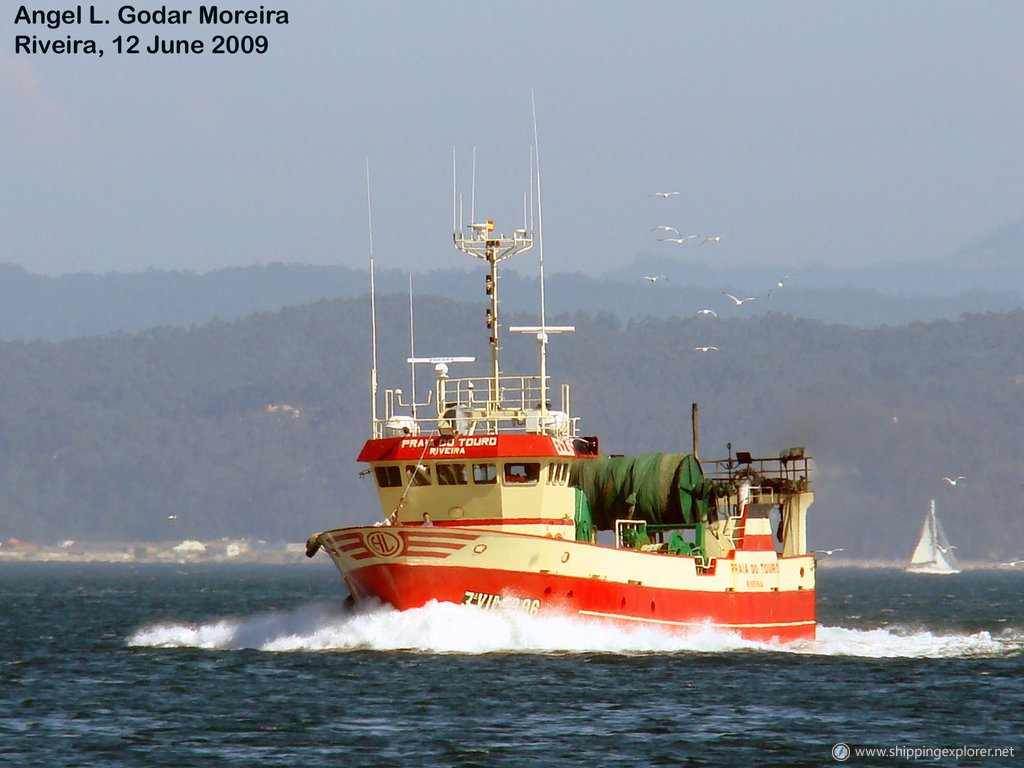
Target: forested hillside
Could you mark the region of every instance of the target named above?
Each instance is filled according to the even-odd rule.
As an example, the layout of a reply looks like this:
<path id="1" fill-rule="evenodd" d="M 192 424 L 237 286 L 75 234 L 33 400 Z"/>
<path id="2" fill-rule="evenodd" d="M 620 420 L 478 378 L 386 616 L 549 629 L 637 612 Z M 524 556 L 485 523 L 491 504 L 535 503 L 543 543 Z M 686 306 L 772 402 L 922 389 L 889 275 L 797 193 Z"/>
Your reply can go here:
<path id="1" fill-rule="evenodd" d="M 811 511 L 811 544 L 816 547 L 844 547 L 852 557 L 908 558 L 931 497 L 963 560 L 1015 558 L 1024 530 L 1019 503 L 1024 472 L 1019 459 L 1024 425 L 1024 364 L 1016 344 L 1024 331 L 1024 312 L 979 315 L 948 321 L 859 330 L 775 314 L 752 319 L 674 318 L 623 323 L 609 312 L 579 313 L 548 320 L 577 326 L 577 333 L 552 339 L 548 369 L 554 380 L 573 384 L 573 414 L 581 417 L 583 433 L 600 435 L 605 452 L 624 453 L 690 449 L 690 402 L 699 401 L 702 457 L 724 457 L 728 446 L 766 456 L 800 444 L 816 459 L 816 502 Z M 49 543 L 67 538 L 151 540 L 234 536 L 296 542 L 326 527 L 378 518 L 372 480 L 359 477 L 355 457 L 369 429 L 369 325 L 365 298 L 323 302 L 194 327 L 51 342 L 0 342 L 0 541 L 13 537 Z M 416 299 L 417 355 L 475 354 L 480 361 L 464 373 L 483 374 L 488 356 L 481 306 L 425 297 Z M 408 296 L 379 298 L 381 385 L 408 388 Z M 508 333 L 502 367 L 508 372 L 536 370 L 536 342 Z M 941 480 L 943 475 L 967 476 L 956 489 Z M 509 324 L 536 322 L 535 316 L 506 317 Z M 429 371 L 422 371 L 421 394 L 430 389 Z M 697 345 L 717 345 L 718 352 L 693 352 Z"/>
<path id="2" fill-rule="evenodd" d="M 545 283 L 550 305 L 568 311 L 605 309 L 624 319 L 694 314 L 699 308 L 713 308 L 722 317 L 752 317 L 774 312 L 867 328 L 944 318 L 953 320 L 968 312 L 1010 311 L 1024 306 L 1024 268 L 1012 266 L 964 271 L 961 267 L 904 265 L 868 270 L 808 268 L 785 277 L 778 268 L 730 269 L 714 263 L 701 265 L 687 259 L 648 255 L 603 276 L 549 272 Z M 18 266 L 0 263 L 0 340 L 64 340 L 89 335 L 138 332 L 160 325 L 185 328 L 215 320 L 232 321 L 256 313 L 328 299 L 361 297 L 369 292 L 369 272 L 334 266 L 272 263 L 267 265 L 229 268 L 203 273 L 152 270 L 123 274 L 72 274 L 53 277 L 31 274 Z M 480 295 L 483 270 L 431 269 L 413 275 L 416 295 L 431 294 L 458 299 Z M 534 311 L 539 290 L 535 274 L 522 275 L 510 269 L 502 273 L 501 293 L 504 311 Z M 408 291 L 409 273 L 377 266 L 376 283 L 379 294 Z M 727 290 L 737 295 L 759 297 L 738 309 L 722 293 Z M 518 266 L 535 273 L 536 263 L 522 262 Z M 652 284 L 643 275 L 668 277 Z M 786 288 L 768 291 L 783 277 Z"/>

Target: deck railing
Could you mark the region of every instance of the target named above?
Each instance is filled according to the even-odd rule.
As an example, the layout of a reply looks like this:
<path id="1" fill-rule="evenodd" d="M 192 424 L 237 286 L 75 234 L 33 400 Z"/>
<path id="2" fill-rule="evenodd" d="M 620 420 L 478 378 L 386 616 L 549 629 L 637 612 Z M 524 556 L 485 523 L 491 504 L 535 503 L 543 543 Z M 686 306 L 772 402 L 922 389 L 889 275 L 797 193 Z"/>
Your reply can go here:
<path id="1" fill-rule="evenodd" d="M 512 433 L 545 434 L 562 438 L 572 438 L 578 436 L 578 420 L 570 416 L 570 389 L 568 385 L 561 385 L 558 407 L 541 402 L 541 380 L 539 376 L 502 376 L 496 381 L 491 377 L 449 379 L 445 377 L 438 377 L 432 405 L 415 408 L 402 402 L 402 390 L 385 390 L 384 417 L 377 419 L 373 426 L 374 438 L 421 434 L 462 435 Z M 549 395 L 553 392 L 549 386 L 543 389 Z"/>
<path id="2" fill-rule="evenodd" d="M 803 448 L 790 448 L 776 457 L 756 458 L 742 452 L 728 459 L 706 460 L 701 461 L 704 477 L 709 480 L 737 485 L 745 478 L 749 478 L 752 494 L 773 496 L 782 492 L 789 492 L 809 489 L 813 458 L 803 455 Z"/>

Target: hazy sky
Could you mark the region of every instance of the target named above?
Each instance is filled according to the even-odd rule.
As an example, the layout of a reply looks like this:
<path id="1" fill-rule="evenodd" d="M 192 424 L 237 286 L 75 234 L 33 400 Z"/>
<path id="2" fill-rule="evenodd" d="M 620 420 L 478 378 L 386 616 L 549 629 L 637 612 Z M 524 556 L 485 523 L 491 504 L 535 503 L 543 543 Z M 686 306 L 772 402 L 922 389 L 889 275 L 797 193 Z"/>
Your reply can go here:
<path id="1" fill-rule="evenodd" d="M 457 152 L 467 220 L 473 147 L 477 156 L 476 212 L 507 232 L 521 225 L 533 135 L 529 92 L 535 92 L 543 185 L 544 251 L 547 270 L 602 272 L 622 267 L 641 254 L 673 253 L 685 259 L 715 259 L 727 265 L 861 265 L 942 257 L 1024 215 L 1024 2 L 836 2 L 785 0 L 766 2 L 519 2 L 263 0 L 266 7 L 290 10 L 288 26 L 216 28 L 194 22 L 184 26 L 123 26 L 115 22 L 120 2 L 93 3 L 115 21 L 103 27 L 75 26 L 55 30 L 12 23 L 20 3 L 0 0 L 0 260 L 46 274 L 159 269 L 205 270 L 278 261 L 365 267 L 367 244 L 365 163 L 371 168 L 375 252 L 381 265 L 417 270 L 470 264 L 451 247 L 453 147 Z M 115 35 L 210 39 L 218 32 L 268 35 L 271 50 L 265 55 L 113 55 Z M 96 39 L 105 56 L 15 54 L 16 34 Z M 702 249 L 659 242 L 651 228 L 659 224 L 727 239 Z M 667 201 L 650 196 L 654 191 L 680 191 Z"/>

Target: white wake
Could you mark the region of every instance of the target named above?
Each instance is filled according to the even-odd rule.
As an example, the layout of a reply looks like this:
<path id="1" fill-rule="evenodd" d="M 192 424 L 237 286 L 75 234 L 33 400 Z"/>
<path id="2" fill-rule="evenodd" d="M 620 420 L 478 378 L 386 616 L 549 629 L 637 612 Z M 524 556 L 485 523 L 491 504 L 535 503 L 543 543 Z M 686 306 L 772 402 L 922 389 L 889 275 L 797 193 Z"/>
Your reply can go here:
<path id="1" fill-rule="evenodd" d="M 1011 655 L 1024 652 L 1024 631 L 1004 630 L 995 635 L 985 631 L 970 634 L 893 628 L 857 629 L 819 625 L 816 640 L 777 644 L 748 641 L 731 632 L 705 626 L 684 635 L 650 627 L 627 628 L 573 618 L 485 610 L 447 603 L 430 603 L 426 607 L 400 612 L 382 604 L 365 605 L 344 614 L 335 607 L 313 604 L 291 611 L 279 611 L 238 618 L 225 618 L 200 624 L 154 623 L 137 629 L 126 641 L 130 647 L 222 649 L 257 649 L 270 652 L 342 651 L 365 650 L 388 652 L 403 651 L 434 654 L 547 653 L 603 653 L 634 654 L 694 652 L 719 653 L 740 651 L 875 658 L 943 658 Z"/>

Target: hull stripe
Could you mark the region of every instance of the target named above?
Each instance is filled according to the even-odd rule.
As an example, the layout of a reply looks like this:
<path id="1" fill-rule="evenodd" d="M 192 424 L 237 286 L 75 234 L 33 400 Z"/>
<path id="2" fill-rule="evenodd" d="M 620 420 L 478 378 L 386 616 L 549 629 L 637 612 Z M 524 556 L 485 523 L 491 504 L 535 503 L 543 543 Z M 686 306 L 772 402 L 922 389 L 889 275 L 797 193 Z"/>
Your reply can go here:
<path id="1" fill-rule="evenodd" d="M 446 558 L 451 554 L 448 552 L 434 552 L 426 550 L 416 550 L 410 548 L 404 553 L 409 556 L 425 557 L 440 558 Z"/>
<path id="2" fill-rule="evenodd" d="M 409 548 L 404 554 L 412 556 L 416 553 L 410 548 L 415 546 L 424 547 L 431 547 L 444 549 L 457 550 L 461 549 L 466 545 L 462 543 L 440 541 L 420 540 L 410 538 L 408 542 Z"/>
<path id="3" fill-rule="evenodd" d="M 653 624 L 677 626 L 697 627 L 710 623 L 706 621 L 678 621 L 637 617 L 624 614 L 616 614 L 580 609 L 578 614 L 601 618 L 613 619 L 617 621 L 632 621 Z M 754 623 L 732 623 L 710 622 L 711 626 L 730 628 L 764 628 L 809 626 L 817 624 L 813 619 L 804 621 Z"/>
<path id="4" fill-rule="evenodd" d="M 453 521 L 434 521 L 434 527 L 450 527 L 469 528 L 483 526 L 516 525 L 553 525 L 569 527 L 575 527 L 574 521 L 561 518 L 486 518 L 464 519 Z M 404 527 L 416 527 L 420 524 L 414 522 L 402 525 Z"/>

